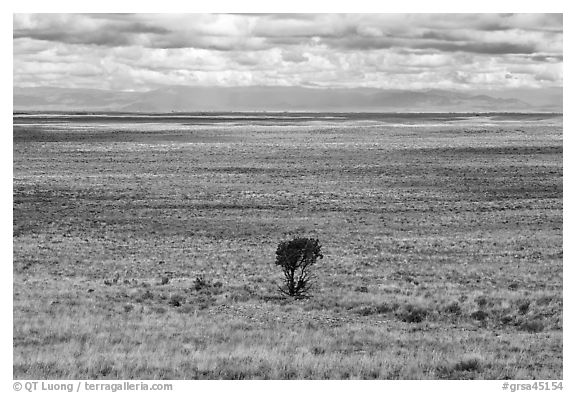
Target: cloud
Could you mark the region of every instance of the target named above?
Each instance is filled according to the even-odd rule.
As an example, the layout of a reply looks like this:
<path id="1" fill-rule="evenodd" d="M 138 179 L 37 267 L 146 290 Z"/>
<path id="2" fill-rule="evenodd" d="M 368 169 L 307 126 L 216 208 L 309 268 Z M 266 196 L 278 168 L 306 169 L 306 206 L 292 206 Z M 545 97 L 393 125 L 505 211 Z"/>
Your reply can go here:
<path id="1" fill-rule="evenodd" d="M 41 14 L 25 15 L 15 14 L 14 19 L 14 28 L 13 35 L 14 39 L 23 38 L 72 44 L 86 44 L 110 46 L 123 46 L 145 44 L 148 37 L 152 35 L 161 35 L 166 34 L 170 31 L 164 27 L 133 20 L 107 18 L 100 16 L 96 18 L 84 15 L 62 14 Z"/>
<path id="2" fill-rule="evenodd" d="M 563 23 L 562 14 L 106 14 L 14 14 L 14 86 L 57 85 L 114 89 L 147 89 L 170 84 L 197 85 L 288 85 L 402 88 L 425 88 L 438 87 L 464 89 L 516 86 L 535 87 L 562 86 Z"/>
<path id="3" fill-rule="evenodd" d="M 333 48 L 367 50 L 393 47 L 438 49 L 444 51 L 458 51 L 484 53 L 534 53 L 541 46 L 551 42 L 561 50 L 562 26 L 562 16 L 554 14 L 531 14 L 509 15 L 487 14 L 458 14 L 438 15 L 416 14 L 401 15 L 391 14 L 322 14 L 292 15 L 165 14 L 117 15 L 35 14 L 29 15 L 15 14 L 14 19 L 14 38 L 27 38 L 64 43 L 109 46 L 127 46 L 136 45 L 154 48 L 201 48 L 217 50 L 264 50 L 273 46 L 307 44 L 315 41 Z"/>
<path id="4" fill-rule="evenodd" d="M 290 50 L 283 50 L 282 53 L 282 60 L 287 61 L 285 62 L 299 63 L 308 61 L 308 57 L 300 51 Z"/>

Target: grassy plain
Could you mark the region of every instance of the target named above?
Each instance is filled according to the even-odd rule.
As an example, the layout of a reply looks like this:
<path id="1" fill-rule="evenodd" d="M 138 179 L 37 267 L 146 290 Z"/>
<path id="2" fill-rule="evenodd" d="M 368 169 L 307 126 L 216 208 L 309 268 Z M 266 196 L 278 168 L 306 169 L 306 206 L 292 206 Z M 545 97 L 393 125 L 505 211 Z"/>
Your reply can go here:
<path id="1" fill-rule="evenodd" d="M 15 118 L 14 135 L 13 377 L 19 379 L 116 379 L 357 378 L 400 379 L 562 379 L 562 116 L 439 116 L 389 117 L 351 116 L 347 118 L 207 119 Z M 277 242 L 298 235 L 318 237 L 326 257 L 318 263 L 315 297 L 296 301 L 281 298 L 275 288 L 282 275 L 273 262 Z"/>

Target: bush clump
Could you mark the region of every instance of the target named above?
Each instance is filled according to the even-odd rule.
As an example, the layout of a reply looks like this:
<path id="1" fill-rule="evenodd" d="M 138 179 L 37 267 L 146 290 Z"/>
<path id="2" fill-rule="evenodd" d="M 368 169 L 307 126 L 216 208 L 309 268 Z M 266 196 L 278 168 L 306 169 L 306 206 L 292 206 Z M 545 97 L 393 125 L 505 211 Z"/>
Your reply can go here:
<path id="1" fill-rule="evenodd" d="M 286 295 L 297 298 L 301 298 L 310 297 L 309 292 L 312 285 L 313 275 L 311 271 L 311 266 L 315 264 L 318 259 L 322 259 L 323 255 L 321 251 L 321 246 L 318 239 L 308 238 L 296 238 L 292 240 L 279 242 L 276 252 L 276 259 L 275 264 L 281 267 L 284 276 L 283 285 L 279 287 L 280 292 Z"/>
<path id="2" fill-rule="evenodd" d="M 462 371 L 469 372 L 480 371 L 482 367 L 482 362 L 480 358 L 476 357 L 468 357 L 459 360 L 454 364 L 453 369 L 456 371 Z"/>
<path id="3" fill-rule="evenodd" d="M 170 298 L 168 304 L 174 307 L 179 307 L 185 302 L 185 298 L 181 295 L 177 294 L 174 294 L 170 296 Z"/>
<path id="4" fill-rule="evenodd" d="M 194 289 L 197 291 L 199 291 L 205 288 L 209 285 L 202 275 L 195 278 L 194 285 Z"/>
<path id="5" fill-rule="evenodd" d="M 470 314 L 471 318 L 478 321 L 484 321 L 489 315 L 488 313 L 482 310 L 478 310 Z"/>
<path id="6" fill-rule="evenodd" d="M 530 300 L 522 300 L 518 302 L 518 310 L 519 314 L 524 315 L 529 311 L 530 305 L 531 304 Z"/>
<path id="7" fill-rule="evenodd" d="M 421 322 L 425 319 L 429 312 L 423 307 L 418 305 L 410 304 L 406 304 L 397 310 L 396 313 L 397 318 L 404 322 L 411 323 L 417 323 Z"/>
<path id="8" fill-rule="evenodd" d="M 455 315 L 459 315 L 463 312 L 462 311 L 460 304 L 456 301 L 454 301 L 446 306 L 444 309 L 447 313 L 453 314 Z"/>
<path id="9" fill-rule="evenodd" d="M 519 327 L 521 331 L 522 330 L 531 333 L 537 333 L 541 332 L 545 329 L 545 325 L 540 321 L 536 320 L 529 320 L 522 322 Z"/>

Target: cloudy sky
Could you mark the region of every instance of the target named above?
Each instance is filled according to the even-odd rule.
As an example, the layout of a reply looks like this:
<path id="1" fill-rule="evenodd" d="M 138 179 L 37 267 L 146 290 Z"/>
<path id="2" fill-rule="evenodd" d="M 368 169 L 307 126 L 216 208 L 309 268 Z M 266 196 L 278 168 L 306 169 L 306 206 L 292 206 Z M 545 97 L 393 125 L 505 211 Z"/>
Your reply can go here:
<path id="1" fill-rule="evenodd" d="M 13 21 L 13 75 L 15 87 L 47 86 L 142 91 L 169 85 L 236 86 L 261 85 L 343 87 L 370 87 L 412 89 L 440 88 L 445 89 L 491 89 L 563 86 L 563 23 L 561 14 L 196 14 L 15 14 Z"/>

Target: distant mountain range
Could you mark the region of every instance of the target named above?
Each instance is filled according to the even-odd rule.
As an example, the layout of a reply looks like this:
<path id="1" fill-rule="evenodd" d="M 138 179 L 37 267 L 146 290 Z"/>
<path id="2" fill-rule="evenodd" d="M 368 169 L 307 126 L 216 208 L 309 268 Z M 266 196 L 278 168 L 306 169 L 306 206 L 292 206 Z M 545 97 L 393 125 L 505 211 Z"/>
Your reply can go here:
<path id="1" fill-rule="evenodd" d="M 392 112 L 562 112 L 562 88 L 554 88 L 534 90 L 526 89 L 499 91 L 485 91 L 474 93 L 433 89 L 416 91 L 400 90 L 387 90 L 371 88 L 337 88 L 329 89 L 321 88 L 260 86 L 250 87 L 193 87 L 171 86 L 143 92 L 135 92 L 45 87 L 23 88 L 14 87 L 13 94 L 14 111 L 99 111 L 146 112 L 249 111 L 291 111 Z"/>

